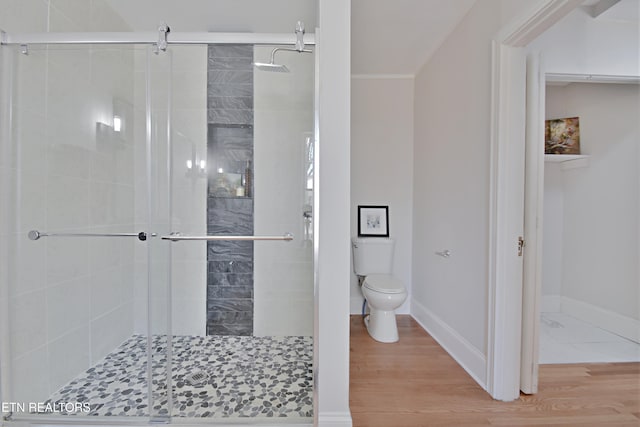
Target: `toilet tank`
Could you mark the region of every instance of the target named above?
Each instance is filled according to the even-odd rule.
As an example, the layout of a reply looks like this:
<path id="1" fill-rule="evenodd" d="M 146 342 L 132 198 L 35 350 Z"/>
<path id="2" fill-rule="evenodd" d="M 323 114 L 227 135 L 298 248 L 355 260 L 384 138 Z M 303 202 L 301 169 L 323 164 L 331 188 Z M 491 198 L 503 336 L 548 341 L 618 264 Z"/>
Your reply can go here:
<path id="1" fill-rule="evenodd" d="M 354 265 L 354 272 L 359 276 L 365 276 L 371 274 L 390 274 L 392 270 L 393 256 L 395 241 L 390 238 L 358 238 L 354 237 L 352 240 L 352 246 Z"/>

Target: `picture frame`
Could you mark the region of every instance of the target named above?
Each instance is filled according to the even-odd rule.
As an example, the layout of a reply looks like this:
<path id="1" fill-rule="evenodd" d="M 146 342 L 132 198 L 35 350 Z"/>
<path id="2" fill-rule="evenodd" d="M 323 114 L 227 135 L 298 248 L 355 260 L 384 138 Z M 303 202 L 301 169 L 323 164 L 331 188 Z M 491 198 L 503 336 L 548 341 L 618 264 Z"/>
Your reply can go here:
<path id="1" fill-rule="evenodd" d="M 553 154 L 560 155 L 564 154 L 575 155 L 580 155 L 580 134 L 579 117 L 568 117 L 570 118 L 552 119 L 545 121 L 545 154 Z"/>
<path id="2" fill-rule="evenodd" d="M 358 237 L 389 237 L 389 214 L 388 206 L 360 205 L 358 207 Z"/>

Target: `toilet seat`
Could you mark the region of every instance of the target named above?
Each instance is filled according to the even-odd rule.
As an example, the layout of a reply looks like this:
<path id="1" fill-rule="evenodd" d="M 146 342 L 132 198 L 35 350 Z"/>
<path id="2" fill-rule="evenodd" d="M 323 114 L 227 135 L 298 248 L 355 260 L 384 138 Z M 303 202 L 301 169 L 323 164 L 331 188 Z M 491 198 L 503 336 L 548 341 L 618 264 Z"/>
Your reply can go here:
<path id="1" fill-rule="evenodd" d="M 388 294 L 397 294 L 405 292 L 405 288 L 402 282 L 398 279 L 390 275 L 384 274 L 370 274 L 372 275 L 367 275 L 362 286 L 373 291 Z"/>

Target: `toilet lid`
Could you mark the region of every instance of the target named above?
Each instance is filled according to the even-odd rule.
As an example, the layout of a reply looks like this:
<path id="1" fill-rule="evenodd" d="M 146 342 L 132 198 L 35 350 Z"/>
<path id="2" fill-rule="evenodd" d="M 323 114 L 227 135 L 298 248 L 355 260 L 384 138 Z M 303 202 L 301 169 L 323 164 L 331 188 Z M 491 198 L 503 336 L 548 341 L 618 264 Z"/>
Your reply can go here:
<path id="1" fill-rule="evenodd" d="M 390 275 L 380 274 L 370 274 L 372 275 L 367 275 L 364 281 L 363 286 L 371 290 L 383 293 L 394 294 L 401 293 L 405 291 L 405 287 L 401 281 Z"/>

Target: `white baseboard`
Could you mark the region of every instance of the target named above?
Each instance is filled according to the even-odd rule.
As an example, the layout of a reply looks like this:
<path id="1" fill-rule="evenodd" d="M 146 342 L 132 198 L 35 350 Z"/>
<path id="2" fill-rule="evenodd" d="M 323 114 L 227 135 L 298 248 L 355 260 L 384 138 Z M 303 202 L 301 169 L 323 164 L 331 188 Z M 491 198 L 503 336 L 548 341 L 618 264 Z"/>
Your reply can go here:
<path id="1" fill-rule="evenodd" d="M 487 390 L 487 363 L 486 356 L 453 329 L 441 319 L 432 312 L 419 303 L 414 300 L 411 303 L 411 315 L 465 370 L 483 389 Z"/>
<path id="2" fill-rule="evenodd" d="M 640 343 L 640 321 L 596 306 L 585 302 L 566 297 L 562 297 L 561 304 L 561 312 L 562 312 L 611 332 L 638 343 Z"/>
<path id="3" fill-rule="evenodd" d="M 352 427 L 352 418 L 349 412 L 345 413 L 321 412 L 318 415 L 318 427 Z"/>

